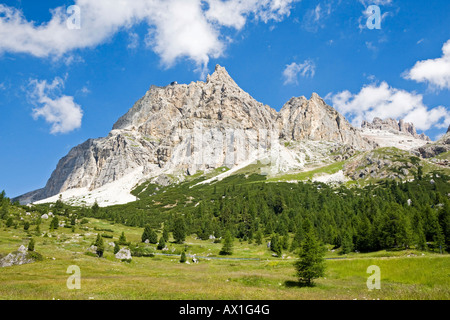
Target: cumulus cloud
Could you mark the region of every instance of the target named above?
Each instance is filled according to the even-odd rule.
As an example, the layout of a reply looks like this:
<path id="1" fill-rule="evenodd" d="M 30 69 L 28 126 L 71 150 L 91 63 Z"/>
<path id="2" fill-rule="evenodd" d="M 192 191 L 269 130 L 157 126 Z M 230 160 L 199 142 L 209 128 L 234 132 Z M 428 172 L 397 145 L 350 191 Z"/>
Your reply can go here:
<path id="1" fill-rule="evenodd" d="M 34 104 L 40 105 L 33 109 L 32 117 L 36 120 L 41 117 L 43 117 L 47 123 L 51 124 L 51 134 L 64 133 L 68 133 L 76 129 L 81 127 L 83 113 L 81 107 L 75 102 L 72 96 L 61 95 L 61 90 L 64 86 L 64 80 L 58 77 L 56 77 L 50 84 L 45 80 L 40 81 L 35 79 L 30 80 L 30 84 L 31 90 L 29 95 Z"/>
<path id="2" fill-rule="evenodd" d="M 403 119 L 414 124 L 420 130 L 426 131 L 432 127 L 441 128 L 446 128 L 450 123 L 450 112 L 443 106 L 430 109 L 424 104 L 422 95 L 416 93 L 390 87 L 385 81 L 378 85 L 372 84 L 363 87 L 359 93 L 353 94 L 347 90 L 336 94 L 331 94 L 327 96 L 331 100 L 334 107 L 340 112 L 350 119 L 354 126 L 359 127 L 364 120 L 372 121 L 374 117 L 385 118 Z"/>
<path id="3" fill-rule="evenodd" d="M 307 10 L 303 18 L 302 26 L 306 31 L 315 33 L 320 29 L 325 27 L 324 21 L 330 16 L 333 11 L 333 8 L 339 5 L 335 3 L 334 0 L 330 0 L 328 1 L 322 1 L 322 3 L 317 4 L 313 9 Z"/>
<path id="4" fill-rule="evenodd" d="M 450 39 L 444 45 L 442 50 L 444 55 L 440 58 L 426 60 L 417 62 L 413 68 L 405 73 L 404 77 L 407 79 L 416 81 L 417 82 L 428 82 L 432 87 L 442 89 L 450 89 Z"/>
<path id="5" fill-rule="evenodd" d="M 315 69 L 316 67 L 314 62 L 310 60 L 307 60 L 302 63 L 298 64 L 294 62 L 286 66 L 285 70 L 283 72 L 283 76 L 285 80 L 284 83 L 285 85 L 290 84 L 298 84 L 298 78 L 299 76 L 306 77 L 314 77 L 315 73 Z"/>
<path id="6" fill-rule="evenodd" d="M 50 21 L 39 25 L 26 19 L 21 11 L 0 3 L 0 53 L 5 52 L 27 53 L 37 57 L 60 56 L 74 50 L 94 47 L 112 38 L 118 31 L 131 29 L 136 24 L 146 23 L 149 29 L 146 42 L 162 59 L 163 64 L 170 67 L 179 58 L 189 58 L 203 70 L 211 58 L 222 56 L 226 46 L 221 32 L 223 28 L 232 28 L 240 30 L 250 18 L 259 21 L 267 22 L 271 20 L 278 21 L 289 15 L 293 4 L 299 0 L 105 0 L 76 0 L 75 5 L 79 6 L 81 17 L 81 29 L 70 30 L 67 25 L 68 14 L 65 7 L 59 7 L 52 10 L 52 17 Z"/>

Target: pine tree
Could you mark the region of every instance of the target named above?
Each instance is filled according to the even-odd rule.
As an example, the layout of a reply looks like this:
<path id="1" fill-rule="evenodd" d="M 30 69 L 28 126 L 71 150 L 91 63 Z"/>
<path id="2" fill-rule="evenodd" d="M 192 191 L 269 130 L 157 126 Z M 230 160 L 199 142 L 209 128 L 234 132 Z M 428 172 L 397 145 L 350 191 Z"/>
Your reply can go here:
<path id="1" fill-rule="evenodd" d="M 271 239 L 270 248 L 273 252 L 275 252 L 278 257 L 281 257 L 282 255 L 282 244 L 279 235 L 275 234 Z"/>
<path id="2" fill-rule="evenodd" d="M 118 244 L 121 245 L 125 245 L 127 244 L 127 240 L 125 235 L 124 232 L 122 232 L 119 238 Z"/>
<path id="3" fill-rule="evenodd" d="M 163 236 L 166 243 L 169 241 L 169 232 L 167 227 L 165 226 L 164 225 L 162 236 Z"/>
<path id="4" fill-rule="evenodd" d="M 4 201 L 3 200 L 3 204 L 0 212 L 0 219 L 6 219 L 6 217 L 7 217 L 9 213 L 9 209 L 8 202 Z"/>
<path id="5" fill-rule="evenodd" d="M 186 225 L 184 219 L 181 217 L 177 217 L 174 223 L 173 236 L 176 243 L 181 244 L 185 241 L 186 235 Z"/>
<path id="6" fill-rule="evenodd" d="M 13 224 L 14 223 L 12 218 L 10 217 L 9 217 L 6 222 L 6 227 L 8 227 L 8 228 L 12 226 Z"/>
<path id="7" fill-rule="evenodd" d="M 160 250 L 164 249 L 166 247 L 166 243 L 164 238 L 162 235 L 159 241 L 157 249 Z"/>
<path id="8" fill-rule="evenodd" d="M 284 250 L 288 250 L 290 247 L 290 239 L 288 234 L 284 235 L 281 239 L 282 239 L 282 247 Z"/>
<path id="9" fill-rule="evenodd" d="M 120 247 L 119 242 L 115 242 L 114 244 L 115 244 L 113 252 L 115 253 L 113 254 L 117 254 L 120 250 Z"/>
<path id="10" fill-rule="evenodd" d="M 341 245 L 341 254 L 347 254 L 353 251 L 353 242 L 352 235 L 349 233 L 351 232 L 346 231 L 343 236 L 342 238 Z"/>
<path id="11" fill-rule="evenodd" d="M 150 240 L 154 240 L 150 238 L 152 238 L 154 237 L 153 235 L 153 231 L 150 225 L 146 224 L 148 225 L 145 225 L 143 233 L 141 237 L 142 242 L 146 242 L 148 240 L 150 243 Z"/>
<path id="12" fill-rule="evenodd" d="M 312 285 L 314 279 L 324 276 L 325 272 L 325 264 L 324 257 L 325 251 L 323 246 L 319 242 L 312 228 L 306 235 L 301 245 L 300 250 L 299 260 L 295 264 L 297 270 L 297 274 L 300 283 L 308 285 Z"/>
<path id="13" fill-rule="evenodd" d="M 186 254 L 184 250 L 181 255 L 180 262 L 181 263 L 185 263 L 186 261 Z"/>
<path id="14" fill-rule="evenodd" d="M 438 224 L 436 232 L 436 234 L 433 239 L 435 247 L 441 254 L 444 252 L 445 248 L 445 238 L 441 228 L 439 224 Z"/>
<path id="15" fill-rule="evenodd" d="M 28 245 L 28 251 L 33 252 L 35 249 L 35 242 L 33 238 L 32 237 Z"/>
<path id="16" fill-rule="evenodd" d="M 221 252 L 220 250 L 220 255 L 232 255 L 233 251 L 233 238 L 230 231 L 228 230 L 227 230 L 224 237 L 224 242 Z"/>
<path id="17" fill-rule="evenodd" d="M 59 221 L 57 217 L 54 217 L 51 222 L 50 225 L 50 230 L 54 230 L 58 229 L 59 225 Z"/>
<path id="18" fill-rule="evenodd" d="M 93 216 L 96 217 L 97 217 L 98 211 L 99 213 L 100 208 L 96 200 L 95 202 L 91 209 L 92 211 Z"/>
<path id="19" fill-rule="evenodd" d="M 263 235 L 261 231 L 262 230 L 258 230 L 256 233 L 255 238 L 255 242 L 257 245 L 261 245 L 263 242 Z"/>
<path id="20" fill-rule="evenodd" d="M 102 238 L 101 234 L 97 234 L 97 238 L 94 245 L 98 248 L 97 249 L 96 251 L 98 256 L 101 257 L 103 256 L 104 250 L 104 245 L 103 236 Z"/>
<path id="21" fill-rule="evenodd" d="M 27 231 L 28 231 L 30 227 L 30 223 L 28 221 L 24 223 L 24 230 Z"/>

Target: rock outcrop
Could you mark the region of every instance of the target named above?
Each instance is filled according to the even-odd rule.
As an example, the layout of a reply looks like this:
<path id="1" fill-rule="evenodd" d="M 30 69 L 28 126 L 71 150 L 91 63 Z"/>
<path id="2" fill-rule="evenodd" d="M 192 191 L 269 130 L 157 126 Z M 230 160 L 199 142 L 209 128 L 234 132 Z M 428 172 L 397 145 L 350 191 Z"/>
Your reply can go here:
<path id="1" fill-rule="evenodd" d="M 115 258 L 121 260 L 132 260 L 132 257 L 130 249 L 125 248 L 121 248 L 115 255 Z"/>
<path id="2" fill-rule="evenodd" d="M 446 134 L 437 141 L 433 143 L 428 144 L 415 150 L 415 153 L 423 157 L 424 158 L 431 158 L 439 155 L 440 154 L 450 151 L 450 125 L 449 127 Z"/>
<path id="3" fill-rule="evenodd" d="M 377 117 L 373 119 L 373 122 L 363 121 L 361 127 L 364 129 L 371 129 L 389 131 L 395 133 L 402 133 L 410 136 L 414 138 L 426 141 L 431 141 L 431 139 L 423 133 L 419 135 L 416 131 L 414 124 L 405 122 L 402 118 L 400 121 L 398 121 L 390 118 L 383 120 Z"/>
<path id="4" fill-rule="evenodd" d="M 357 149 L 366 149 L 371 147 L 369 142 L 361 137 L 360 133 L 339 113 L 333 108 L 327 105 L 315 92 L 309 101 L 304 97 L 296 98 L 292 98 L 281 110 L 278 118 L 281 123 L 281 137 L 289 141 L 296 140 L 332 141 L 351 146 Z"/>
<path id="5" fill-rule="evenodd" d="M 257 101 L 239 87 L 223 67 L 217 66 L 214 73 L 207 78 L 206 82 L 193 82 L 189 84 L 181 84 L 173 83 L 165 87 L 152 86 L 148 92 L 123 116 L 118 120 L 107 137 L 88 141 L 72 149 L 58 164 L 44 188 L 27 194 L 16 199 L 23 203 L 28 203 L 54 196 L 69 190 L 84 190 L 88 193 L 109 184 L 127 179 L 130 187 L 141 179 L 151 179 L 163 174 L 178 172 L 191 175 L 199 170 L 206 170 L 226 166 L 230 168 L 261 156 L 261 149 L 270 150 L 274 140 L 297 141 L 305 140 L 316 141 L 328 141 L 355 149 L 371 149 L 374 145 L 360 135 L 358 131 L 350 125 L 348 121 L 334 109 L 326 104 L 317 94 L 313 94 L 310 101 L 303 97 L 291 99 L 279 112 Z M 160 179 L 164 185 L 167 179 Z M 280 152 L 279 157 L 287 154 Z"/>
<path id="6" fill-rule="evenodd" d="M 13 266 L 26 264 L 33 263 L 35 262 L 37 258 L 42 257 L 38 254 L 29 253 L 25 247 L 25 246 L 21 245 L 18 249 L 17 251 L 10 253 L 6 256 L 4 258 L 0 259 L 0 268 L 3 267 L 9 267 Z"/>
<path id="7" fill-rule="evenodd" d="M 365 152 L 353 158 L 344 165 L 344 171 L 345 175 L 353 180 L 366 179 L 396 179 L 405 180 L 414 177 L 418 170 L 420 164 L 415 157 L 408 152 L 400 150 L 396 148 L 380 148 L 372 151 Z"/>

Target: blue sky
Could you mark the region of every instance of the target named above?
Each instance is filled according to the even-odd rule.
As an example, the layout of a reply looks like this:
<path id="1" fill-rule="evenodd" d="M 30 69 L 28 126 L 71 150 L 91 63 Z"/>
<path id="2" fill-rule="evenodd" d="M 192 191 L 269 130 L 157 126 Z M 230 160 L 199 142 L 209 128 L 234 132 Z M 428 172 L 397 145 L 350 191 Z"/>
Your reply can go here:
<path id="1" fill-rule="evenodd" d="M 153 84 L 164 86 L 173 81 L 184 83 L 201 80 L 219 64 L 225 67 L 238 84 L 256 99 L 278 110 L 293 96 L 310 96 L 315 91 L 356 125 L 364 118 L 382 117 L 405 118 L 415 123 L 420 133 L 424 131 L 433 139 L 445 132 L 450 122 L 450 22 L 448 18 L 450 1 L 362 0 L 297 1 L 293 0 L 129 0 L 114 4 L 113 0 L 40 1 L 24 0 L 0 1 L 0 151 L 0 187 L 12 197 L 44 186 L 58 162 L 73 147 L 88 139 L 106 136 L 117 119 L 126 112 Z M 369 29 L 366 22 L 372 15 L 365 10 L 372 5 L 378 5 L 381 13 L 381 29 Z M 73 18 L 67 26 L 67 7 L 77 5 L 80 10 L 81 25 L 79 30 Z"/>

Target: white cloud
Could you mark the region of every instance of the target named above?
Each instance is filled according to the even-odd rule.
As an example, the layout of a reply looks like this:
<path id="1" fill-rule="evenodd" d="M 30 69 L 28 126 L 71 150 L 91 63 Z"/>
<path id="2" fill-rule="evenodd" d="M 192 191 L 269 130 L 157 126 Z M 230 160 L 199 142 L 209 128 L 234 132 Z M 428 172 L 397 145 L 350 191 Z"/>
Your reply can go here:
<path id="1" fill-rule="evenodd" d="M 390 5 L 392 2 L 392 0 L 359 0 L 359 2 L 363 4 L 366 7 L 370 5 Z"/>
<path id="2" fill-rule="evenodd" d="M 217 23 L 223 26 L 232 27 L 238 30 L 243 28 L 249 16 L 253 15 L 256 20 L 261 20 L 266 23 L 270 20 L 279 21 L 284 17 L 289 15 L 293 3 L 300 1 L 300 0 L 236 0 L 205 0 L 209 7 L 206 11 L 206 15 L 209 20 Z"/>
<path id="3" fill-rule="evenodd" d="M 66 26 L 67 15 L 65 7 L 59 7 L 53 10 L 51 20 L 40 25 L 26 19 L 18 9 L 0 3 L 0 53 L 5 52 L 27 53 L 37 57 L 61 56 L 74 50 L 94 47 L 105 42 L 122 30 L 128 30 L 139 23 L 147 23 L 149 30 L 146 43 L 160 56 L 165 66 L 171 66 L 180 58 L 192 59 L 203 72 L 210 59 L 221 56 L 226 48 L 226 42 L 221 34 L 222 28 L 226 27 L 240 30 L 252 16 L 257 21 L 279 21 L 289 15 L 293 4 L 300 0 L 149 0 L 76 0 L 74 4 L 80 6 L 81 20 L 81 30 L 71 30 Z"/>
<path id="4" fill-rule="evenodd" d="M 420 130 L 426 131 L 432 127 L 441 128 L 447 127 L 450 123 L 450 113 L 445 107 L 441 106 L 431 109 L 424 104 L 422 95 L 390 87 L 385 81 L 379 85 L 373 84 L 363 87 L 358 94 L 353 94 L 347 90 L 333 95 L 327 95 L 331 99 L 333 105 L 337 110 L 350 119 L 353 125 L 359 127 L 363 120 L 371 121 L 376 117 L 384 119 L 388 118 L 401 119 L 413 123 Z"/>
<path id="5" fill-rule="evenodd" d="M 40 81 L 35 79 L 29 81 L 32 89 L 29 95 L 34 103 L 41 106 L 33 109 L 32 115 L 35 120 L 40 117 L 44 118 L 46 122 L 52 125 L 50 133 L 54 134 L 61 133 L 67 133 L 81 127 L 81 125 L 83 114 L 81 107 L 75 103 L 73 97 L 59 94 L 64 85 L 64 80 L 58 77 L 56 77 L 51 84 L 44 80 Z"/>
<path id="6" fill-rule="evenodd" d="M 139 44 L 139 35 L 137 33 L 131 32 L 129 34 L 129 42 L 127 46 L 127 48 L 133 50 L 138 48 Z"/>
<path id="7" fill-rule="evenodd" d="M 283 72 L 283 76 L 285 80 L 284 83 L 285 85 L 290 84 L 298 84 L 298 78 L 299 76 L 306 77 L 314 77 L 315 73 L 315 69 L 316 67 L 314 62 L 310 60 L 307 60 L 303 62 L 305 63 L 298 64 L 294 62 L 286 66 L 285 70 Z"/>
<path id="8" fill-rule="evenodd" d="M 307 11 L 306 12 L 303 18 L 302 26 L 306 31 L 311 32 L 316 32 L 320 29 L 325 27 L 324 21 L 330 16 L 333 11 L 333 8 L 337 7 L 340 3 L 333 0 L 326 0 L 328 1 L 323 1 L 315 6 L 314 8 Z"/>
<path id="9" fill-rule="evenodd" d="M 441 89 L 450 89 L 450 39 L 444 45 L 442 50 L 444 55 L 440 58 L 426 60 L 417 62 L 413 68 L 405 73 L 404 77 L 407 79 L 416 81 L 417 82 L 427 82 L 433 87 Z"/>

